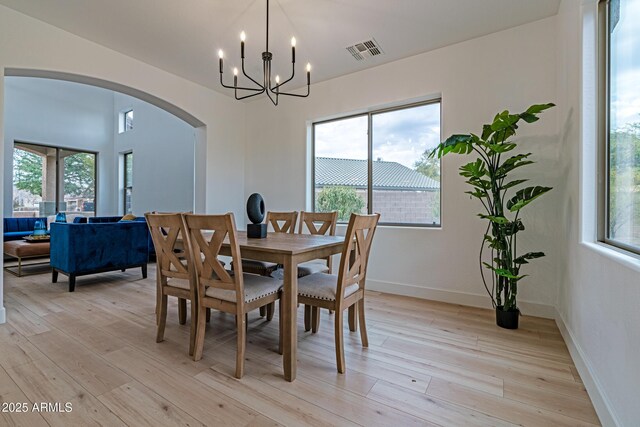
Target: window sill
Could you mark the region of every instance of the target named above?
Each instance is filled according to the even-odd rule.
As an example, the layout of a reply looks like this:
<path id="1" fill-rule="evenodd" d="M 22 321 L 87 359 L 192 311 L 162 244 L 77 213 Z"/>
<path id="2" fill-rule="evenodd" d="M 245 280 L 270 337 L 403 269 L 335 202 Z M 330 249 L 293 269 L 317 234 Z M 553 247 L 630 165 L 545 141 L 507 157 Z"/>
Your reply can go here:
<path id="1" fill-rule="evenodd" d="M 425 230 L 442 231 L 443 229 L 442 225 L 423 225 L 425 226 L 417 225 L 404 225 L 384 224 L 380 224 L 376 227 L 379 229 L 382 228 L 386 229 L 405 230 Z M 340 228 L 346 229 L 349 223 L 337 223 L 337 227 Z"/>
<path id="2" fill-rule="evenodd" d="M 634 270 L 640 272 L 640 257 L 629 253 L 602 242 L 581 242 L 581 245 L 605 257 Z"/>

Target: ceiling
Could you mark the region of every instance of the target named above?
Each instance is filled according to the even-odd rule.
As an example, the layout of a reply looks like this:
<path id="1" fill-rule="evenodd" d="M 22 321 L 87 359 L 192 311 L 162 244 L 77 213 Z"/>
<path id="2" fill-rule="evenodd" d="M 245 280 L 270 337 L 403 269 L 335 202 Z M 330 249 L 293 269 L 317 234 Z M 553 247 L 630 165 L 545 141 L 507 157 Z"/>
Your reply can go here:
<path id="1" fill-rule="evenodd" d="M 274 53 L 273 70 L 283 77 L 291 72 L 290 53 L 290 37 L 296 36 L 296 79 L 289 84 L 294 87 L 306 84 L 303 69 L 308 61 L 312 64 L 312 82 L 322 81 L 544 18 L 557 14 L 560 0 L 270 0 L 270 50 Z M 217 54 L 218 48 L 225 51 L 225 83 L 232 84 L 231 66 L 239 66 L 239 34 L 243 30 L 247 33 L 246 68 L 256 79 L 262 75 L 260 54 L 264 49 L 266 0 L 0 0 L 1 4 L 97 43 L 223 93 L 230 92 L 220 87 Z M 374 37 L 385 54 L 358 62 L 347 52 L 346 47 Z"/>

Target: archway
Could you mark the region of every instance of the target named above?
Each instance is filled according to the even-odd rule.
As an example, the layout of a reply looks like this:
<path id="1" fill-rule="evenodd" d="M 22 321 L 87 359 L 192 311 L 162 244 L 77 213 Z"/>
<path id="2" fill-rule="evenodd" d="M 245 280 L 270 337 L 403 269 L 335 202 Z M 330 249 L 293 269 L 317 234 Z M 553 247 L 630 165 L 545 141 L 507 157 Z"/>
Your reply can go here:
<path id="1" fill-rule="evenodd" d="M 4 68 L 5 77 L 25 77 L 64 81 L 86 85 L 121 93 L 145 102 L 169 113 L 190 126 L 194 129 L 194 142 L 193 201 L 192 209 L 196 212 L 204 212 L 205 208 L 206 188 L 206 177 L 205 173 L 207 148 L 206 135 L 207 128 L 204 122 L 190 113 L 170 102 L 144 91 L 118 83 L 93 77 L 77 74 L 64 72 L 34 69 Z M 5 317 L 3 298 L 0 298 L 0 323 L 4 323 Z M 2 184 L 4 187 L 6 178 L 2 176 Z M 0 290 L 4 291 L 2 284 L 3 279 L 0 283 Z M 4 262 L 0 259 L 0 270 Z"/>

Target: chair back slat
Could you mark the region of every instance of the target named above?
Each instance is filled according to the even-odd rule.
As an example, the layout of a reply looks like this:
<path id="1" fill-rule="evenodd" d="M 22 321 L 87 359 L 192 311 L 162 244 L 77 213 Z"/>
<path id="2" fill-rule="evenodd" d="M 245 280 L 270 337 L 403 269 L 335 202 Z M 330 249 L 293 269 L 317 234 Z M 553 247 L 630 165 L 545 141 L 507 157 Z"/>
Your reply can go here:
<path id="1" fill-rule="evenodd" d="M 338 213 L 336 211 L 332 212 L 310 212 L 300 211 L 299 235 L 305 233 L 305 228 L 311 235 L 335 235 L 335 231 L 337 222 L 337 217 Z"/>
<path id="2" fill-rule="evenodd" d="M 244 288 L 239 245 L 237 239 L 237 232 L 234 217 L 232 213 L 221 215 L 198 215 L 188 214 L 184 216 L 187 240 L 193 254 L 192 258 L 194 263 L 197 281 L 197 292 L 199 298 L 205 298 L 206 287 L 211 287 L 235 291 L 238 305 L 243 302 L 244 294 Z M 221 264 L 218 260 L 223 243 L 227 236 L 231 247 L 231 256 L 236 267 L 234 274 L 230 274 Z"/>
<path id="3" fill-rule="evenodd" d="M 266 218 L 266 224 L 270 224 L 275 232 L 288 233 L 294 234 L 297 220 L 298 213 L 297 211 L 289 212 L 276 212 L 268 211 Z"/>
<path id="4" fill-rule="evenodd" d="M 338 278 L 337 297 L 341 302 L 344 298 L 344 289 L 349 286 L 357 283 L 360 289 L 364 289 L 365 283 L 368 260 L 374 235 L 376 230 L 380 214 L 365 215 L 352 214 L 345 235 L 345 245 L 341 257 Z"/>
<path id="5" fill-rule="evenodd" d="M 184 245 L 180 238 L 183 234 L 184 227 L 181 214 L 155 214 L 147 213 L 145 216 L 155 248 L 158 272 L 163 280 L 162 283 L 166 284 L 166 278 L 176 278 L 189 280 L 188 262 L 189 248 Z"/>

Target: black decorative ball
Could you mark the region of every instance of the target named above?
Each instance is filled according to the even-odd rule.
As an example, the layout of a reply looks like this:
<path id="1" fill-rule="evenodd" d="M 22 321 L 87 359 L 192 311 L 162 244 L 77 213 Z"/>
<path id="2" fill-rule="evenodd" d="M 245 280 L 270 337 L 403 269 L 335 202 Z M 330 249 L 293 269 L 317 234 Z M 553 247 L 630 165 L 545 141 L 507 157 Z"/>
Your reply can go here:
<path id="1" fill-rule="evenodd" d="M 263 198 L 259 193 L 254 193 L 248 198 L 246 208 L 248 217 L 253 224 L 258 224 L 262 222 L 264 218 L 265 214 L 265 206 Z"/>

